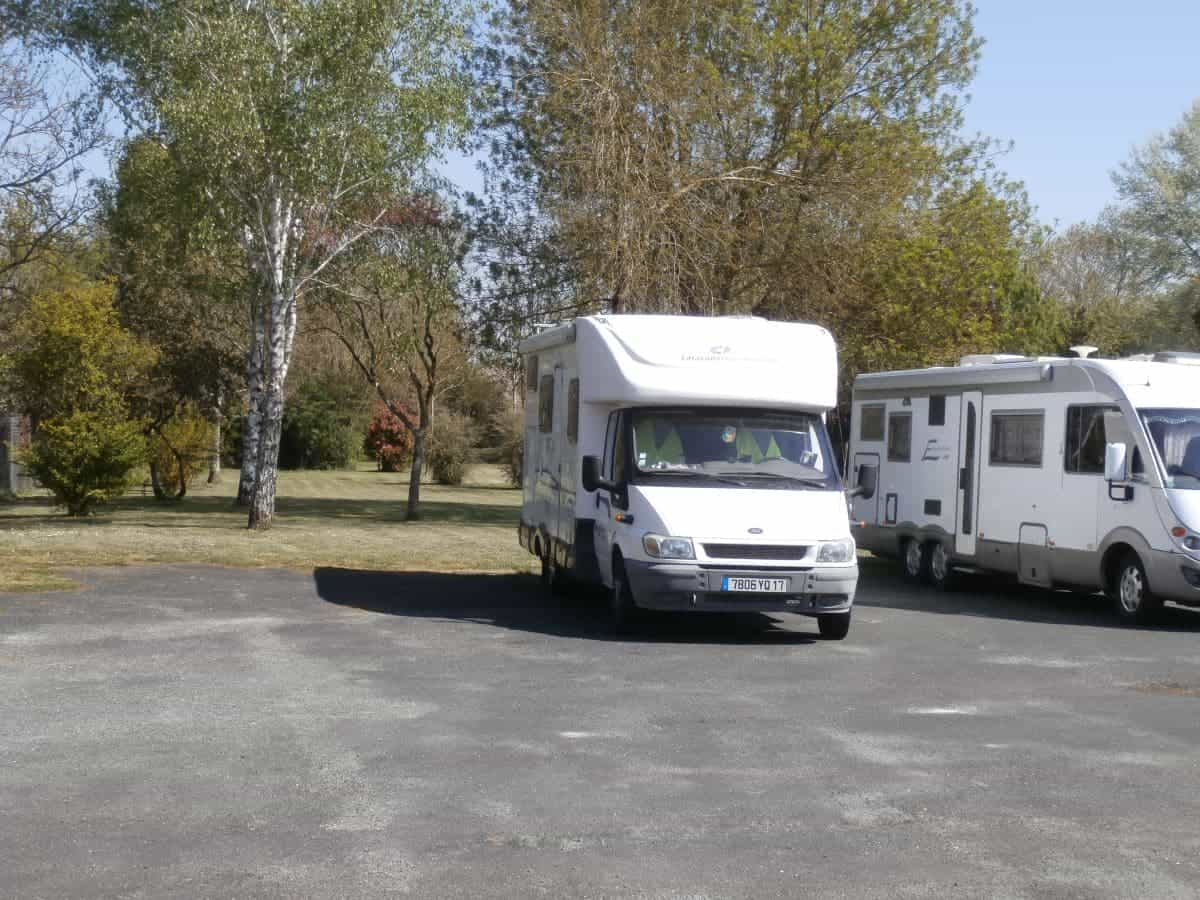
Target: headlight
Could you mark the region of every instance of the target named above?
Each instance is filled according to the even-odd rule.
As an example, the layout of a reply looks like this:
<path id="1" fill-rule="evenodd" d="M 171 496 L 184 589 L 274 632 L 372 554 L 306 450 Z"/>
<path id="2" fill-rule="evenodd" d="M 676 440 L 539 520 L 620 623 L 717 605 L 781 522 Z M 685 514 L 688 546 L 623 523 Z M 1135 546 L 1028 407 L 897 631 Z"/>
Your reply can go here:
<path id="1" fill-rule="evenodd" d="M 846 563 L 854 560 L 856 547 L 853 538 L 848 538 L 842 540 L 822 543 L 819 548 L 816 562 L 823 563 Z"/>
<path id="2" fill-rule="evenodd" d="M 669 537 L 653 534 L 646 534 L 643 539 L 643 546 L 646 553 L 651 557 L 665 559 L 694 559 L 695 557 L 692 541 L 688 538 Z"/>

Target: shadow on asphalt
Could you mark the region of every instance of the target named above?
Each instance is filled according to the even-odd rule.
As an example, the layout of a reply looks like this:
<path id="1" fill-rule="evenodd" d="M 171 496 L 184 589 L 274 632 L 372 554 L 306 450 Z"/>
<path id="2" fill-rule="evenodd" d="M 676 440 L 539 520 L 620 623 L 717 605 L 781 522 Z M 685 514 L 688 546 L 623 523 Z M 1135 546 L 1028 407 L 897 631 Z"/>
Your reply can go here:
<path id="1" fill-rule="evenodd" d="M 592 588 L 568 588 L 560 595 L 550 595 L 534 576 L 371 571 L 326 567 L 313 570 L 317 594 L 326 602 L 384 615 L 476 622 L 503 628 L 571 638 L 652 643 L 739 644 L 805 644 L 818 642 L 815 620 L 811 620 L 811 631 L 794 631 L 770 616 L 760 614 L 646 613 L 633 634 L 616 634 L 610 621 L 606 595 Z M 785 616 L 800 626 L 799 617 Z"/>
<path id="2" fill-rule="evenodd" d="M 1002 576 L 960 573 L 954 589 L 943 593 L 929 586 L 908 584 L 900 574 L 898 561 L 880 558 L 860 559 L 860 581 L 855 606 L 883 608 L 1062 625 L 1126 628 L 1112 609 L 1112 601 L 1100 594 L 1088 594 L 1063 590 L 1048 590 L 1019 584 Z M 1200 633 L 1200 611 L 1166 605 L 1148 629 Z"/>

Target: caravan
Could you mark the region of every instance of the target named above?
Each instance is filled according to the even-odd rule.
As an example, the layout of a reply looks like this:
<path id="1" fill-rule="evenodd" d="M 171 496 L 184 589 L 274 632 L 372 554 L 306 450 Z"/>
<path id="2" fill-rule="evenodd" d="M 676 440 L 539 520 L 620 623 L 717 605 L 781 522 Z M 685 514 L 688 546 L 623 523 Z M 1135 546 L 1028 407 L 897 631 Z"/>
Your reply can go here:
<path id="1" fill-rule="evenodd" d="M 553 585 L 565 578 L 607 587 L 617 625 L 626 627 L 639 609 L 794 612 L 816 617 L 823 636 L 840 639 L 848 632 L 858 573 L 845 496 L 823 418 L 836 402 L 837 373 L 834 340 L 824 328 L 744 317 L 712 318 L 625 315 L 584 317 L 537 334 L 521 344 L 527 373 L 526 431 L 520 541 L 540 561 L 544 580 Z"/>
<path id="2" fill-rule="evenodd" d="M 1200 356 L 1162 353 L 1133 359 L 1039 358 L 1000 355 L 964 357 L 958 366 L 861 375 L 855 380 L 851 424 L 851 466 L 877 480 L 877 495 L 855 499 L 851 515 L 862 524 L 858 543 L 870 550 L 899 557 L 907 577 L 946 587 L 959 567 L 1007 573 L 1030 585 L 1106 590 L 1123 620 L 1145 622 L 1164 600 L 1200 606 Z"/>

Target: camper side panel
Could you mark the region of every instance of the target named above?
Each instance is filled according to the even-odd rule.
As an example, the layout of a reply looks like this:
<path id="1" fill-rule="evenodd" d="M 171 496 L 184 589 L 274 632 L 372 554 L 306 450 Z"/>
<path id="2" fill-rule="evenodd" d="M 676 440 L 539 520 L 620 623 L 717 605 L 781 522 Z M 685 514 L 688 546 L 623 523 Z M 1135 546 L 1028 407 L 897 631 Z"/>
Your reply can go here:
<path id="1" fill-rule="evenodd" d="M 871 499 L 855 498 L 852 511 L 855 520 L 864 523 L 858 542 L 864 547 L 879 553 L 896 554 L 903 540 L 914 537 L 924 540 L 937 536 L 953 538 L 956 518 L 957 465 L 961 395 L 939 393 L 922 395 L 910 394 L 890 396 L 869 393 L 855 398 L 852 409 L 852 470 L 862 465 L 878 465 L 879 475 L 876 493 Z"/>

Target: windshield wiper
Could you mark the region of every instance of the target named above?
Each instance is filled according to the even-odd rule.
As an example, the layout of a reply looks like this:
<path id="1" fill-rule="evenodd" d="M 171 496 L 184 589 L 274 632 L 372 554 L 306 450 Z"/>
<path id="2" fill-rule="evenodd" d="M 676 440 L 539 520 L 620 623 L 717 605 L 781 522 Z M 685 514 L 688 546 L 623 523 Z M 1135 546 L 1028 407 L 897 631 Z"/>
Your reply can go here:
<path id="1" fill-rule="evenodd" d="M 826 490 L 827 486 L 824 480 L 805 478 L 779 473 L 763 472 L 724 472 L 720 475 L 735 475 L 739 477 L 756 478 L 766 478 L 786 481 L 806 489 L 815 490 Z"/>
<path id="2" fill-rule="evenodd" d="M 638 471 L 643 474 L 658 475 L 680 476 L 698 478 L 746 487 L 746 484 L 731 477 L 723 477 L 729 475 L 738 475 L 742 473 L 720 473 L 716 474 L 693 469 L 647 469 L 639 468 Z"/>

